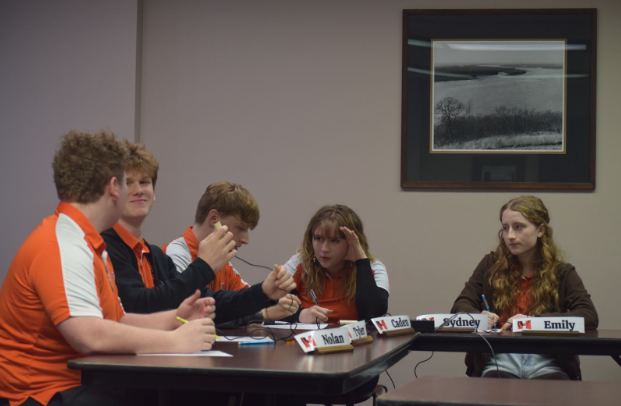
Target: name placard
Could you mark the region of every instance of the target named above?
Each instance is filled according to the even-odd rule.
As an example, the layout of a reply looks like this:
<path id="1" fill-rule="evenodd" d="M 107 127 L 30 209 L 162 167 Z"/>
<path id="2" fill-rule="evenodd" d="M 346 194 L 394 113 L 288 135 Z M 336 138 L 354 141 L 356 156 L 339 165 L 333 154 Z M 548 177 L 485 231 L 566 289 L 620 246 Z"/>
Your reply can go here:
<path id="1" fill-rule="evenodd" d="M 349 334 L 352 339 L 351 344 L 354 346 L 356 346 L 373 343 L 373 338 L 367 334 L 366 323 L 365 321 L 356 321 L 358 322 L 351 323 L 347 325 L 348 331 L 349 329 Z"/>
<path id="2" fill-rule="evenodd" d="M 346 326 L 350 334 L 350 336 L 353 340 L 357 340 L 362 338 L 367 337 L 366 325 L 364 321 L 359 321 L 355 323 L 347 324 Z"/>
<path id="3" fill-rule="evenodd" d="M 305 332 L 294 336 L 296 341 L 305 353 L 309 353 L 315 351 L 322 353 L 353 350 L 352 341 L 349 329 L 346 325 L 345 327 L 330 329 L 325 329 L 314 331 Z"/>
<path id="4" fill-rule="evenodd" d="M 371 319 L 374 325 L 380 334 L 390 333 L 391 332 L 401 330 L 413 330 L 410 321 L 410 317 L 405 315 L 400 316 L 394 316 L 380 317 Z"/>
<path id="5" fill-rule="evenodd" d="M 420 315 L 416 317 L 416 320 L 427 320 L 434 321 L 435 328 L 441 328 L 442 330 L 459 329 L 467 329 L 479 331 L 483 331 L 487 329 L 488 317 L 486 314 L 474 313 L 460 313 L 456 314 L 432 314 Z"/>
<path id="6" fill-rule="evenodd" d="M 305 353 L 314 352 L 316 345 L 313 335 L 314 331 L 309 331 L 307 332 L 301 333 L 294 336 L 296 341 Z"/>
<path id="7" fill-rule="evenodd" d="M 585 333 L 584 317 L 528 317 L 513 320 L 513 324 L 512 328 L 514 332 L 547 332 L 551 333 L 558 332 L 566 332 Z"/>
<path id="8" fill-rule="evenodd" d="M 316 348 L 322 348 L 334 346 L 346 345 L 351 344 L 351 339 L 348 327 L 340 327 L 338 328 L 319 330 L 313 332 L 313 336 L 316 344 Z"/>

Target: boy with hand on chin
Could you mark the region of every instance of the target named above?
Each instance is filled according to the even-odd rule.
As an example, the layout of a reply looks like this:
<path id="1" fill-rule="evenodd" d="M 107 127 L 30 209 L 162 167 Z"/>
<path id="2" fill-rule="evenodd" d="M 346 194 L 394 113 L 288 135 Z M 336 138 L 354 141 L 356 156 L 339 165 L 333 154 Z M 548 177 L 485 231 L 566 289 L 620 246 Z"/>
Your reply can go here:
<path id="1" fill-rule="evenodd" d="M 193 261 L 199 256 L 200 246 L 199 242 L 216 231 L 218 222 L 233 234 L 233 238 L 236 244 L 235 250 L 249 243 L 249 230 L 253 230 L 258 224 L 260 214 L 257 202 L 247 189 L 241 185 L 224 181 L 209 185 L 199 201 L 196 211 L 194 225 L 187 228 L 183 235 L 161 248 L 169 256 L 170 256 L 179 272 L 184 272 Z M 300 302 L 297 296 L 289 294 L 284 296 L 276 303 L 257 312 L 218 327 L 234 327 L 246 325 L 252 323 L 260 323 L 266 320 L 279 320 L 295 313 L 299 307 Z M 214 280 L 210 283 L 209 288 L 214 291 L 225 290 L 240 290 L 249 287 L 229 261 L 217 272 Z"/>
<path id="2" fill-rule="evenodd" d="M 154 188 L 156 183 L 159 166 L 153 155 L 142 145 L 128 143 L 129 156 L 126 167 L 128 192 L 129 196 L 118 223 L 112 228 L 102 233 L 115 268 L 119 294 L 126 309 L 140 313 L 149 313 L 177 307 L 186 296 L 197 289 L 202 291 L 204 296 L 216 298 L 218 308 L 215 319 L 218 323 L 229 321 L 257 312 L 268 304 L 269 299 L 278 300 L 295 287 L 292 278 L 285 268 L 276 266 L 264 282 L 241 290 L 223 290 L 213 291 L 207 287 L 216 277 L 216 271 L 224 267 L 231 258 L 236 255 L 234 235 L 227 226 L 207 235 L 197 243 L 197 257 L 187 264 L 184 272 L 179 273 L 170 257 L 165 254 L 160 248 L 145 241 L 142 235 L 143 225 L 155 200 Z"/>

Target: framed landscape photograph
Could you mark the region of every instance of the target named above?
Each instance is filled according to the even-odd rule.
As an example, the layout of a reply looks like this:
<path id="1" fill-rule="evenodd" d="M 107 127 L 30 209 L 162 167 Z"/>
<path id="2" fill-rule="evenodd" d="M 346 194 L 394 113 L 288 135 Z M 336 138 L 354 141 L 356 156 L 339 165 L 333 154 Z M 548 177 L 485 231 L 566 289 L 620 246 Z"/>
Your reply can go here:
<path id="1" fill-rule="evenodd" d="M 517 189 L 593 190 L 595 186 L 595 103 L 596 9 L 525 10 L 404 10 L 403 23 L 402 165 L 401 186 L 406 189 Z"/>

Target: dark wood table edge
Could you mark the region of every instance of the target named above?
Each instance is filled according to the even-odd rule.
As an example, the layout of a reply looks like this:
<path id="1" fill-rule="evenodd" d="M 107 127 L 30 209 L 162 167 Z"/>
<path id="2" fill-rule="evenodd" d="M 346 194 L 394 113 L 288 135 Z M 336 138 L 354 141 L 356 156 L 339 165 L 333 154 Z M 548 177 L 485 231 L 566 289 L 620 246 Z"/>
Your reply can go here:
<path id="1" fill-rule="evenodd" d="M 379 357 L 364 366 L 347 371 L 337 373 L 315 372 L 302 372 L 286 370 L 280 371 L 270 371 L 267 377 L 263 370 L 248 368 L 188 368 L 181 370 L 177 367 L 132 366 L 122 364 L 101 366 L 76 359 L 68 362 L 68 368 L 81 370 L 82 384 L 88 384 L 115 387 L 130 387 L 149 389 L 164 389 L 197 390 L 220 392 L 238 392 L 242 380 L 245 392 L 258 393 L 273 393 L 271 386 L 276 382 L 280 385 L 279 392 L 284 395 L 308 395 L 320 393 L 327 395 L 340 395 L 350 392 L 386 370 L 408 355 L 415 335 L 389 352 Z M 208 377 L 219 377 L 214 383 Z M 240 372 L 244 373 L 244 378 L 239 378 Z M 123 367 L 125 371 L 119 371 L 119 367 Z"/>
<path id="2" fill-rule="evenodd" d="M 419 335 L 412 345 L 412 351 L 471 352 L 490 352 L 489 347 L 481 336 L 485 337 L 496 353 L 510 352 L 515 353 L 566 354 L 577 355 L 597 355 L 610 356 L 618 362 L 621 354 L 621 348 L 619 344 L 621 338 L 581 336 L 574 337 L 570 336 L 533 336 L 511 335 L 502 335 L 490 333 L 475 334 L 471 333 L 466 334 L 456 333 L 424 333 Z"/>

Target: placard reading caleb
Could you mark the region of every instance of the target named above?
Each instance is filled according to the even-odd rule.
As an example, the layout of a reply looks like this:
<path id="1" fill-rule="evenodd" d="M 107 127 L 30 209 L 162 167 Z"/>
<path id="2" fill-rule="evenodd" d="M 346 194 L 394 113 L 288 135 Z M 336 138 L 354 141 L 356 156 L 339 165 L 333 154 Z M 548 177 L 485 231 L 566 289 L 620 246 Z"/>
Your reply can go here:
<path id="1" fill-rule="evenodd" d="M 409 316 L 407 319 L 403 319 L 400 317 L 399 316 L 398 320 L 391 320 L 391 324 L 396 328 L 403 328 L 410 327 L 410 321 Z"/>
<path id="2" fill-rule="evenodd" d="M 409 316 L 391 316 L 387 317 L 381 317 L 370 319 L 382 337 L 384 335 L 389 336 L 404 334 L 414 333 L 414 330 L 412 329 Z"/>

